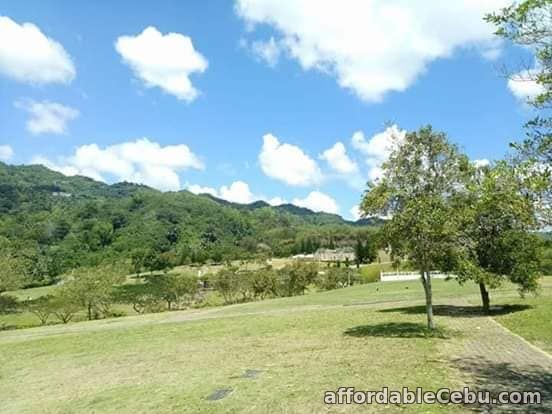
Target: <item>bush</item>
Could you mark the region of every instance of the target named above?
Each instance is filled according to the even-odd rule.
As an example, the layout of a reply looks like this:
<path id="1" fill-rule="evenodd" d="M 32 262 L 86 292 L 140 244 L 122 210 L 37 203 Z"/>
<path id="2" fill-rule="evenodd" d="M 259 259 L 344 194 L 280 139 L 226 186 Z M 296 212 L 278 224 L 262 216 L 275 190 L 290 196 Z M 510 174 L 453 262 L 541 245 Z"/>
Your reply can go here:
<path id="1" fill-rule="evenodd" d="M 381 267 L 378 265 L 371 265 L 365 266 L 360 268 L 359 279 L 360 283 L 364 284 L 367 283 L 371 283 L 379 281 Z"/>
<path id="2" fill-rule="evenodd" d="M 280 296 L 287 296 L 302 295 L 310 284 L 314 282 L 318 274 L 318 269 L 317 265 L 297 262 L 290 265 L 287 265 L 278 271 L 278 286 L 277 291 Z"/>
<path id="3" fill-rule="evenodd" d="M 315 285 L 321 290 L 331 290 L 341 288 L 352 285 L 358 280 L 358 273 L 351 269 L 345 268 L 332 267 L 325 270 L 318 275 L 315 281 Z"/>
<path id="4" fill-rule="evenodd" d="M 240 293 L 240 276 L 238 273 L 238 268 L 233 267 L 223 269 L 215 274 L 210 276 L 208 281 L 210 285 L 222 295 L 226 304 L 232 303 L 236 301 Z"/>
<path id="5" fill-rule="evenodd" d="M 166 274 L 146 277 L 146 281 L 145 289 L 166 302 L 168 310 L 172 309 L 175 304 L 177 309 L 182 305 L 190 305 L 194 300 L 199 290 L 199 281 L 198 277 L 192 274 L 184 273 L 180 274 L 174 273 Z"/>
<path id="6" fill-rule="evenodd" d="M 10 295 L 4 294 L 5 295 L 0 295 L 0 314 L 4 314 L 16 312 L 18 308 L 18 301 L 16 297 Z"/>
<path id="7" fill-rule="evenodd" d="M 26 306 L 29 312 L 33 313 L 40 321 L 41 325 L 46 325 L 50 317 L 54 312 L 54 305 L 52 296 L 48 295 L 26 302 Z"/>

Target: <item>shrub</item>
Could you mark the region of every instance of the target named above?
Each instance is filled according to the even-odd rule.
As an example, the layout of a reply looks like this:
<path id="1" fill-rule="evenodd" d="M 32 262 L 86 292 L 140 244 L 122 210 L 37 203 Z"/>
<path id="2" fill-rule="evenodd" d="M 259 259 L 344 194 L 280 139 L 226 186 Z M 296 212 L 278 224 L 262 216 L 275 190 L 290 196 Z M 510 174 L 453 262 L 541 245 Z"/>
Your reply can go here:
<path id="1" fill-rule="evenodd" d="M 312 284 L 316 278 L 318 273 L 318 267 L 314 264 L 308 264 L 297 262 L 286 266 L 278 271 L 279 281 L 277 292 L 281 296 L 287 296 L 302 295 L 310 284 Z"/>
<path id="2" fill-rule="evenodd" d="M 17 311 L 18 307 L 18 302 L 17 298 L 11 295 L 3 294 L 4 295 L 0 295 L 0 314 L 12 313 L 13 312 Z"/>
<path id="3" fill-rule="evenodd" d="M 322 290 L 331 290 L 353 285 L 356 280 L 358 280 L 358 273 L 350 269 L 344 268 L 332 267 L 327 269 L 326 269 L 318 275 L 315 281 L 315 285 Z"/>

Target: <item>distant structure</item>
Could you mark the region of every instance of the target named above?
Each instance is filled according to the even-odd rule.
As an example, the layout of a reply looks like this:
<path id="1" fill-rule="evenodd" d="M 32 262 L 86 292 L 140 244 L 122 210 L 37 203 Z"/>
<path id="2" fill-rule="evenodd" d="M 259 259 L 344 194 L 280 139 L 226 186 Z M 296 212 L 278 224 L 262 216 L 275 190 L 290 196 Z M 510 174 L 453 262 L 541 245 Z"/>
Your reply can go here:
<path id="1" fill-rule="evenodd" d="M 347 261 L 353 262 L 355 259 L 355 253 L 353 248 L 349 248 L 331 249 L 318 249 L 315 253 L 311 254 L 300 254 L 293 256 L 293 259 L 300 260 L 312 261 L 331 262 L 343 262 Z"/>
<path id="2" fill-rule="evenodd" d="M 383 282 L 402 281 L 415 280 L 419 280 L 421 276 L 419 272 L 403 272 L 398 271 L 394 272 L 380 272 L 380 281 Z M 433 271 L 429 273 L 433 279 L 446 279 L 455 278 L 455 275 L 443 273 L 438 271 Z"/>

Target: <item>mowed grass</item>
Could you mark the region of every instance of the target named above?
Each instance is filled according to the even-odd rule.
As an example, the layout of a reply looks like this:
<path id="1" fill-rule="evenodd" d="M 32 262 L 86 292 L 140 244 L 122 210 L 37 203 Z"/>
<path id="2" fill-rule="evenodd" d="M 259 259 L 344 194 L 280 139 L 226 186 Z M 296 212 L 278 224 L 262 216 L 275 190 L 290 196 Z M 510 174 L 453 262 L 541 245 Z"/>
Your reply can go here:
<path id="1" fill-rule="evenodd" d="M 552 277 L 545 277 L 542 283 L 542 289 L 537 296 L 529 296 L 525 298 L 515 297 L 505 297 L 499 296 L 495 302 L 496 305 L 517 306 L 524 308 L 519 311 L 495 316 L 495 319 L 510 330 L 530 341 L 535 345 L 552 355 Z"/>
<path id="2" fill-rule="evenodd" d="M 463 333 L 446 330 L 435 336 L 428 336 L 423 327 L 425 315 L 378 311 L 382 308 L 424 303 L 420 282 L 399 283 L 378 283 L 307 295 L 203 310 L 184 311 L 0 332 L 0 412 L 13 413 L 143 413 L 196 413 L 247 412 L 251 413 L 388 412 L 414 413 L 463 412 L 460 407 L 424 406 L 323 406 L 323 393 L 345 385 L 364 390 L 378 390 L 385 386 L 394 389 L 420 386 L 426 389 L 458 386 L 458 380 L 448 368 L 446 356 L 441 353 L 444 342 L 458 340 Z M 435 281 L 435 302 L 444 304 L 451 298 L 464 297 L 477 303 L 478 293 L 474 285 L 459 286 L 456 282 Z M 513 286 L 506 286 L 494 294 L 493 299 L 513 303 L 518 300 Z M 218 401 L 209 401 L 208 397 L 219 389 L 231 389 L 230 394 Z M 243 377 L 248 369 L 258 371 L 257 379 Z M 505 316 L 527 315 L 528 310 Z M 535 312 L 542 307 L 535 304 Z"/>

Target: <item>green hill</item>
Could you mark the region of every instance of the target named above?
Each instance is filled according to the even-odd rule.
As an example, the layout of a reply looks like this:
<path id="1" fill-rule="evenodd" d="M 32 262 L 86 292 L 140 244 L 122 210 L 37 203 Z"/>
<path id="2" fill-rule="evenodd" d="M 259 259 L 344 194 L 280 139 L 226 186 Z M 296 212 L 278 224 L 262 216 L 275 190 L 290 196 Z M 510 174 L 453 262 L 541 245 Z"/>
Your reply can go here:
<path id="1" fill-rule="evenodd" d="M 27 270 L 34 284 L 48 283 L 56 276 L 74 267 L 110 260 L 128 259 L 137 254 L 164 255 L 164 259 L 176 264 L 246 258 L 262 255 L 285 256 L 302 252 L 310 252 L 320 247 L 352 245 L 358 236 L 365 237 L 375 223 L 365 221 L 360 223 L 349 222 L 335 214 L 319 213 L 289 204 L 273 207 L 262 201 L 246 205 L 232 203 L 206 195 L 196 195 L 186 191 L 164 193 L 145 186 L 125 182 L 109 185 L 79 176 L 69 177 L 41 166 L 14 166 L 0 163 L 0 248 L 14 252 L 25 259 Z"/>

